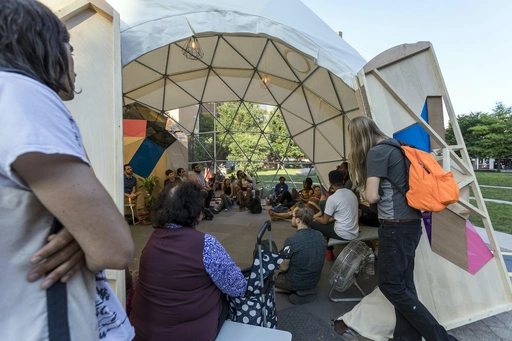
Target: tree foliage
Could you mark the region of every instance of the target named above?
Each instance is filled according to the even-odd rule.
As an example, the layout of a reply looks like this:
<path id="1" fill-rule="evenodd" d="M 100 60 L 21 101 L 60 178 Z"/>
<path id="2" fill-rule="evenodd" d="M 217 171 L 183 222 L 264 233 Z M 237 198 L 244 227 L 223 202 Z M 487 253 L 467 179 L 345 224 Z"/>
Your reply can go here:
<path id="1" fill-rule="evenodd" d="M 217 108 L 218 118 L 218 133 L 217 138 L 228 153 L 227 159 L 236 162 L 239 169 L 248 169 L 254 171 L 261 169 L 265 163 L 280 162 L 285 156 L 298 157 L 303 157 L 303 153 L 300 150 L 290 138 L 282 116 L 279 110 L 268 112 L 255 103 L 243 102 L 227 102 Z"/>
<path id="2" fill-rule="evenodd" d="M 507 107 L 499 101 L 490 113 L 482 112 L 471 113 L 467 115 L 458 116 L 457 120 L 470 157 L 477 157 L 482 158 L 489 157 L 497 159 L 512 157 L 512 107 Z M 446 139 L 449 144 L 456 144 L 456 141 L 451 124 L 446 131 Z"/>

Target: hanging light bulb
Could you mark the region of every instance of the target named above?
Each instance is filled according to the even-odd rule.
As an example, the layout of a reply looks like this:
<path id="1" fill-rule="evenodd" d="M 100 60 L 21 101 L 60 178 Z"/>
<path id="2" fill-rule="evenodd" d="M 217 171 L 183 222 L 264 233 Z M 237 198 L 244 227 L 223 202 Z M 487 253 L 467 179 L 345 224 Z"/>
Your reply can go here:
<path id="1" fill-rule="evenodd" d="M 182 50 L 183 54 L 187 59 L 196 60 L 202 59 L 204 55 L 204 53 L 200 46 L 196 37 L 192 36 L 187 43 L 183 51 Z"/>
<path id="2" fill-rule="evenodd" d="M 272 86 L 270 78 L 267 74 L 264 74 L 260 83 L 260 88 L 264 89 L 271 88 Z"/>

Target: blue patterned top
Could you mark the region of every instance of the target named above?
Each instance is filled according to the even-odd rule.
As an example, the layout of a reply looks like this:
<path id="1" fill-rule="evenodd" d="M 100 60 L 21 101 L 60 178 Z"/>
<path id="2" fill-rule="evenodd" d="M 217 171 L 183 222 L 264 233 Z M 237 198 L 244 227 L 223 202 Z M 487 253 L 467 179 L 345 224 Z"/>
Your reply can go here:
<path id="1" fill-rule="evenodd" d="M 247 287 L 247 282 L 239 268 L 231 258 L 227 252 L 217 239 L 213 235 L 205 234 L 204 240 L 203 259 L 204 267 L 214 283 L 223 293 L 232 297 L 239 297 L 244 295 Z M 181 228 L 181 226 L 173 223 L 164 224 L 164 228 Z"/>

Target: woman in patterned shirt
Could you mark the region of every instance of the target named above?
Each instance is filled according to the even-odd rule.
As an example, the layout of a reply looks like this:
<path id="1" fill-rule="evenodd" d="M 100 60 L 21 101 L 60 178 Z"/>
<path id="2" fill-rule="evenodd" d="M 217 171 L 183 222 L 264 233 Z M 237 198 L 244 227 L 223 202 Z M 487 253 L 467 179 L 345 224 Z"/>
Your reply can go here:
<path id="1" fill-rule="evenodd" d="M 153 207 L 153 222 L 157 225 L 143 251 L 140 259 L 139 278 L 132 304 L 130 319 L 136 331 L 135 341 L 149 340 L 153 341 L 166 340 L 214 340 L 227 316 L 228 311 L 225 295 L 236 297 L 244 295 L 247 283 L 241 272 L 222 246 L 214 237 L 195 230 L 202 209 L 200 189 L 196 184 L 189 182 L 164 190 Z"/>

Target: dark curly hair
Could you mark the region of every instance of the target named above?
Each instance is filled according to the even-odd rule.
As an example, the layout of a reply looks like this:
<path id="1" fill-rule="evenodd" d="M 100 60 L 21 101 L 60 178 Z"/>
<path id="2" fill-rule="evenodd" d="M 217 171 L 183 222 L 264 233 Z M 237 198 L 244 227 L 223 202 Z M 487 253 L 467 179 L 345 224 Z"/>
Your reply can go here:
<path id="1" fill-rule="evenodd" d="M 21 70 L 58 93 L 59 90 L 68 91 L 68 84 L 72 84 L 69 73 L 68 51 L 65 44 L 70 42 L 70 35 L 63 23 L 44 5 L 38 1 L 30 0 L 2 0 L 0 14 L 0 67 Z"/>
<path id="2" fill-rule="evenodd" d="M 200 193 L 200 189 L 198 185 L 192 182 L 185 182 L 173 187 L 167 186 L 160 194 L 154 204 L 152 214 L 154 224 L 156 228 L 162 227 L 167 223 L 174 223 L 186 227 L 190 227 L 194 228 L 199 222 L 199 216 L 203 207 L 202 202 L 203 200 Z"/>
<path id="3" fill-rule="evenodd" d="M 328 176 L 329 180 L 330 183 L 335 186 L 339 187 L 343 186 L 344 180 L 344 173 L 338 170 L 334 170 L 330 172 L 329 172 Z"/>

